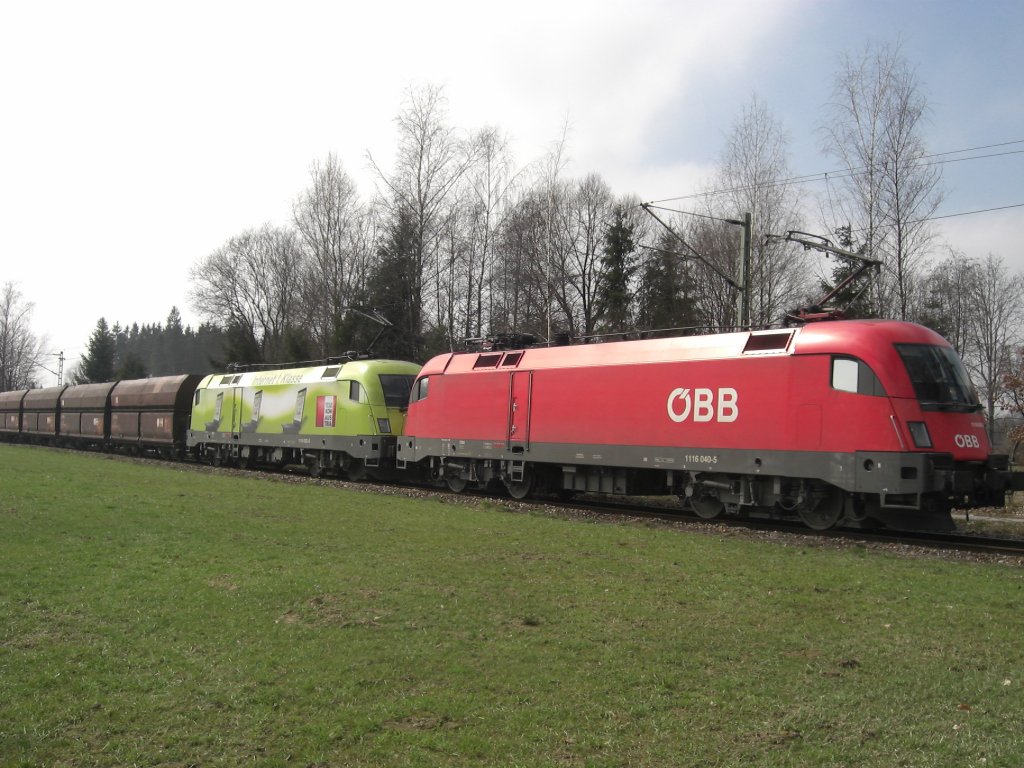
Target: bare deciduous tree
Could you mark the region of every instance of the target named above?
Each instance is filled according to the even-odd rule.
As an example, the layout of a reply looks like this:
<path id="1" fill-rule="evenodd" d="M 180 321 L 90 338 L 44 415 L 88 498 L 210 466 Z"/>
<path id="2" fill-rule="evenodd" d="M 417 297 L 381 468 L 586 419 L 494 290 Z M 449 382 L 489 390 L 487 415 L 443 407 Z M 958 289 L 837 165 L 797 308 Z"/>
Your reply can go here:
<path id="1" fill-rule="evenodd" d="M 31 331 L 31 319 L 34 305 L 30 302 L 25 301 L 20 291 L 13 282 L 6 282 L 0 292 L 0 392 L 27 388 L 33 385 L 33 378 L 42 354 L 44 342 Z"/>
<path id="2" fill-rule="evenodd" d="M 368 157 L 383 187 L 382 204 L 389 218 L 393 221 L 406 216 L 412 227 L 412 285 L 413 299 L 426 308 L 421 317 L 438 316 L 439 258 L 446 223 L 450 223 L 450 197 L 473 163 L 475 157 L 473 145 L 457 138 L 454 129 L 447 124 L 446 102 L 441 89 L 432 85 L 407 92 L 406 103 L 396 119 L 399 137 L 394 169 L 389 175 Z M 424 330 L 418 328 L 409 330 L 415 337 Z"/>
<path id="3" fill-rule="evenodd" d="M 1003 391 L 1000 400 L 1001 406 L 1007 410 L 1017 423 L 1008 430 L 1007 437 L 1011 463 L 1016 461 L 1018 448 L 1024 440 L 1024 388 L 1024 347 L 1018 347 L 1014 356 L 1009 370 L 1003 379 L 1002 384 Z"/>
<path id="4" fill-rule="evenodd" d="M 495 278 L 495 239 L 511 207 L 513 190 L 517 178 L 508 148 L 507 140 L 494 128 L 485 128 L 474 136 L 476 161 L 467 177 L 470 194 L 466 195 L 467 214 L 465 218 L 466 233 L 465 308 L 465 335 L 480 336 L 492 325 L 492 284 Z"/>
<path id="5" fill-rule="evenodd" d="M 360 204 L 356 185 L 335 156 L 331 153 L 323 163 L 315 162 L 311 169 L 311 185 L 299 196 L 293 207 L 293 219 L 307 253 L 301 284 L 302 303 L 307 325 L 320 355 L 332 354 L 340 340 L 336 338 L 347 307 L 352 305 L 367 279 L 373 252 L 371 219 Z"/>
<path id="6" fill-rule="evenodd" d="M 995 412 L 1002 390 L 1004 377 L 1011 369 L 1015 346 L 1021 341 L 1021 326 L 1024 315 L 1021 298 L 1024 293 L 1024 275 L 1010 274 L 1001 257 L 989 254 L 976 268 L 969 295 L 973 308 L 968 334 L 970 346 L 965 360 L 980 391 L 980 395 L 986 408 L 989 437 L 993 437 Z"/>
<path id="7" fill-rule="evenodd" d="M 954 347 L 962 358 L 969 358 L 973 352 L 971 326 L 977 311 L 973 296 L 978 267 L 977 262 L 950 248 L 948 257 L 935 265 L 923 281 L 923 304 L 918 315 L 918 321 L 944 336 Z"/>
<path id="8" fill-rule="evenodd" d="M 613 199 L 609 186 L 596 174 L 591 174 L 568 188 L 558 213 L 558 241 L 561 246 L 553 255 L 553 297 L 568 323 L 570 333 L 592 334 L 600 317 L 598 297 L 604 266 L 602 255 L 605 234 L 612 214 Z"/>
<path id="9" fill-rule="evenodd" d="M 283 359 L 292 356 L 286 346 L 289 329 L 297 325 L 298 285 L 301 272 L 302 254 L 299 235 L 294 229 L 274 227 L 268 224 L 258 229 L 248 230 L 236 236 L 194 266 L 191 272 L 192 288 L 189 295 L 193 308 L 206 320 L 244 332 L 259 348 L 264 360 Z"/>
<path id="10" fill-rule="evenodd" d="M 548 215 L 548 196 L 545 189 L 534 186 L 522 193 L 512 206 L 499 231 L 498 248 L 502 257 L 496 262 L 492 290 L 493 309 L 490 330 L 496 333 L 523 332 L 532 333 L 544 338 L 548 332 L 549 307 L 548 302 L 549 271 L 546 259 L 549 238 Z"/>
<path id="11" fill-rule="evenodd" d="M 880 315 L 909 319 L 913 314 L 916 282 L 921 261 L 933 241 L 933 230 L 928 220 L 942 200 L 940 166 L 924 162 L 927 154 L 922 135 L 928 105 L 919 80 L 897 45 L 868 48 L 860 57 L 844 56 L 836 79 L 827 122 L 823 129 L 825 151 L 842 161 L 845 169 L 837 194 L 826 212 L 830 230 L 849 224 L 865 255 L 884 262 L 883 278 L 875 284 L 874 309 Z"/>
<path id="12" fill-rule="evenodd" d="M 802 227 L 799 211 L 802 206 L 799 189 L 791 180 L 794 175 L 789 165 L 787 137 L 783 128 L 771 114 L 764 102 L 755 95 L 745 107 L 728 137 L 715 185 L 728 191 L 716 197 L 716 212 L 722 217 L 738 219 L 745 213 L 752 213 L 750 318 L 753 325 L 764 325 L 776 322 L 806 293 L 808 286 L 805 251 L 778 240 L 766 240 L 765 234 L 782 234 Z M 736 226 L 732 225 L 732 241 L 736 242 Z"/>
<path id="13" fill-rule="evenodd" d="M 556 225 L 566 197 L 567 186 L 560 177 L 568 162 L 568 145 L 569 123 L 567 118 L 563 123 L 561 137 L 552 143 L 548 153 L 543 160 L 543 169 L 540 182 L 545 200 L 544 213 L 545 236 L 535 269 L 539 269 L 543 277 L 545 316 L 545 331 L 543 336 L 551 341 L 559 324 L 565 330 L 571 329 L 572 323 L 571 316 L 567 311 L 559 323 L 555 316 L 555 285 L 565 282 L 564 271 L 559 266 L 565 264 L 566 250 L 562 229 Z"/>
<path id="14" fill-rule="evenodd" d="M 696 306 L 694 315 L 698 324 L 713 328 L 722 328 L 737 325 L 737 290 L 721 276 L 726 275 L 735 282 L 739 275 L 739 233 L 734 226 L 706 218 L 680 217 L 676 223 L 676 231 L 681 232 L 688 247 L 682 247 L 681 252 L 693 281 L 691 294 Z M 713 203 L 705 201 L 705 210 L 709 213 L 714 210 Z"/>
<path id="15" fill-rule="evenodd" d="M 738 223 L 747 212 L 752 217 L 749 309 L 751 324 L 757 326 L 775 323 L 807 294 L 809 285 L 805 252 L 778 239 L 766 240 L 766 234 L 779 235 L 802 227 L 800 218 L 801 196 L 789 165 L 787 137 L 782 127 L 769 111 L 765 103 L 755 95 L 745 106 L 726 139 L 716 174 L 699 197 L 693 216 L 678 217 L 675 226 L 692 248 L 691 258 L 697 314 L 703 324 L 713 327 L 731 326 L 738 323 L 737 312 L 738 290 L 728 281 L 739 282 L 742 233 Z"/>

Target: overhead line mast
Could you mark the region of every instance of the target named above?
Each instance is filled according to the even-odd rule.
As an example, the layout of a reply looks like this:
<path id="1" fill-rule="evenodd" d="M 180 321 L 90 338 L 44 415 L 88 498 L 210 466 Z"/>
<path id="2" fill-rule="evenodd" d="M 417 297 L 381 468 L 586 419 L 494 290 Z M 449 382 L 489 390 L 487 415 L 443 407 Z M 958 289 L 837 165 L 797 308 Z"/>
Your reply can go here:
<path id="1" fill-rule="evenodd" d="M 652 210 L 652 203 L 641 203 L 640 207 L 657 221 L 684 246 L 691 255 L 711 270 L 737 291 L 736 310 L 738 327 L 749 327 L 751 323 L 750 311 L 751 271 L 752 213 L 745 213 L 742 220 L 713 217 L 705 217 L 742 227 L 739 261 L 739 273 L 736 280 L 698 252 L 678 233 Z"/>

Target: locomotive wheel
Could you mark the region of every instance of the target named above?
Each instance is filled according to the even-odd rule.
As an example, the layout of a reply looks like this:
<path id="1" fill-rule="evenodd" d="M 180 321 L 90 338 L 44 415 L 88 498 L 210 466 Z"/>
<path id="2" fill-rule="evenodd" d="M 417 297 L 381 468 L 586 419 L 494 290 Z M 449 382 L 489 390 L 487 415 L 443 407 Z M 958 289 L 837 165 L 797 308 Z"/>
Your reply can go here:
<path id="1" fill-rule="evenodd" d="M 522 480 L 518 481 L 513 481 L 510 479 L 505 480 L 505 485 L 508 492 L 513 499 L 520 500 L 525 499 L 533 491 L 534 485 L 534 473 L 528 467 L 524 469 Z"/>
<path id="2" fill-rule="evenodd" d="M 458 477 L 445 477 L 445 483 L 450 491 L 454 493 L 462 493 L 466 488 L 468 484 L 468 480 Z"/>
<path id="3" fill-rule="evenodd" d="M 838 489 L 832 488 L 817 489 L 799 505 L 797 512 L 801 521 L 811 529 L 822 531 L 832 528 L 843 518 L 844 506 L 842 493 Z"/>
<path id="4" fill-rule="evenodd" d="M 346 468 L 345 473 L 349 481 L 356 482 L 363 482 L 367 477 L 367 472 L 365 466 L 361 460 L 353 460 L 351 464 Z"/>
<path id="5" fill-rule="evenodd" d="M 306 457 L 306 464 L 310 477 L 316 479 L 320 478 L 323 474 L 324 469 L 320 459 L 318 456 Z"/>
<path id="6" fill-rule="evenodd" d="M 701 499 L 691 498 L 690 501 L 693 511 L 702 519 L 709 520 L 716 518 L 724 511 L 724 504 L 720 500 L 712 498 Z"/>

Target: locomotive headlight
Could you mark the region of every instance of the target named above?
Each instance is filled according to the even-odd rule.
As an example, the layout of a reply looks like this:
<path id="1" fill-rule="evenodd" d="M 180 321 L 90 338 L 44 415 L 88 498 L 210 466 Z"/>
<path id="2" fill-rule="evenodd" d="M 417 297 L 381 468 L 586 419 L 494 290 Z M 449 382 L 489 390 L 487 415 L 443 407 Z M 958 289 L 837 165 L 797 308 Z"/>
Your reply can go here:
<path id="1" fill-rule="evenodd" d="M 379 432 L 383 434 L 391 432 L 391 427 L 389 418 L 378 418 L 377 420 Z"/>
<path id="2" fill-rule="evenodd" d="M 907 425 L 916 447 L 919 448 L 932 448 L 933 446 L 926 423 L 922 422 L 908 422 Z"/>

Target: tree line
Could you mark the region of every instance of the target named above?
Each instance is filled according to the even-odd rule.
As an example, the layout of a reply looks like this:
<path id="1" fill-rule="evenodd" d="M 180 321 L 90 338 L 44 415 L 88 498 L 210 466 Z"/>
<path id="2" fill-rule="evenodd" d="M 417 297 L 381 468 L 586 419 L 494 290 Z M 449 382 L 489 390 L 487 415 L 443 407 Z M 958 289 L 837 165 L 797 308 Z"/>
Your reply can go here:
<path id="1" fill-rule="evenodd" d="M 104 317 L 99 319 L 89 339 L 86 352 L 68 378 L 72 383 L 78 384 L 171 375 L 186 373 L 207 373 L 222 369 L 229 363 L 224 354 L 227 347 L 227 335 L 224 329 L 212 324 L 204 323 L 194 330 L 189 326 L 184 326 L 178 308 L 172 307 L 164 324 L 157 323 L 124 327 L 117 323 L 110 327 Z"/>

